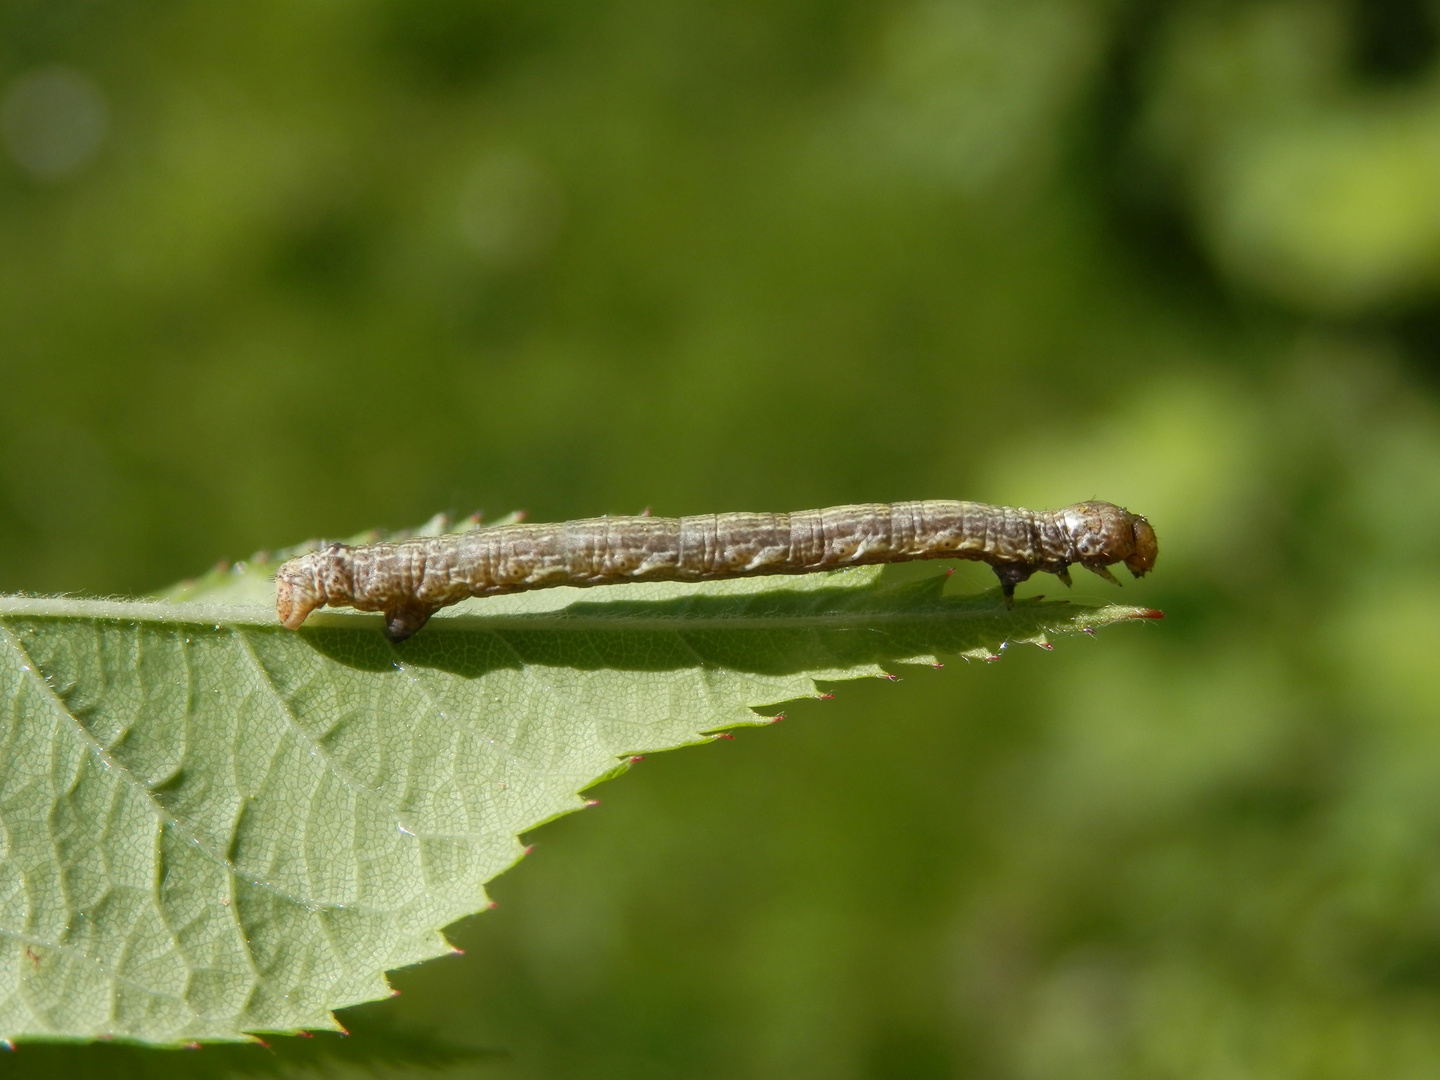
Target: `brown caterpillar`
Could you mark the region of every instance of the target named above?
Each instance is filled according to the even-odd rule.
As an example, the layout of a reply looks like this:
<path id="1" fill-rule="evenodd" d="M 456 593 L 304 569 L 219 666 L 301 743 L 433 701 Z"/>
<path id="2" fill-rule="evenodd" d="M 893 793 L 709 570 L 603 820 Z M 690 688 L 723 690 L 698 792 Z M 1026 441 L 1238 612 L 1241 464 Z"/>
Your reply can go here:
<path id="1" fill-rule="evenodd" d="M 993 566 L 1009 603 L 1016 585 L 1042 570 L 1070 585 L 1068 568 L 1076 563 L 1117 584 L 1108 567 L 1121 561 L 1138 578 L 1153 568 L 1158 554 L 1156 534 L 1146 519 L 1108 502 L 1087 502 L 1048 512 L 956 501 L 850 505 L 789 514 L 735 513 L 677 518 L 603 517 L 552 524 L 511 524 L 461 533 L 353 547 L 336 543 L 286 562 L 277 571 L 277 612 L 284 626 L 297 629 L 311 611 L 328 604 L 385 613 L 387 637 L 398 642 L 417 632 L 437 609 L 466 599 L 564 585 L 581 587 L 639 581 L 697 581 L 772 574 L 796 574 L 861 565 L 939 558 L 977 559 Z"/>

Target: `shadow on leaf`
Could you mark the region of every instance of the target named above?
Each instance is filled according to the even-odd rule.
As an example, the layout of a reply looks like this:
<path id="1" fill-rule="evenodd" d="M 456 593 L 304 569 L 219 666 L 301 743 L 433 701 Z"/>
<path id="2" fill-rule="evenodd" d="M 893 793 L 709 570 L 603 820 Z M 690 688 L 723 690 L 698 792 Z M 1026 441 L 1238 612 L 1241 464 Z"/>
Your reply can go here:
<path id="1" fill-rule="evenodd" d="M 944 576 L 878 588 L 779 590 L 736 596 L 696 595 L 661 601 L 580 602 L 554 612 L 493 617 L 468 615 L 433 620 L 422 633 L 394 647 L 380 635 L 378 620 L 363 623 L 364 630 L 325 626 L 301 632 L 308 645 L 339 663 L 372 671 L 395 667 L 432 668 L 475 679 L 497 669 L 537 665 L 589 670 L 665 671 L 699 667 L 772 675 L 903 661 L 939 654 L 992 649 L 1007 640 L 1025 638 L 1062 627 L 1090 609 L 1065 602 L 1022 600 L 1007 609 L 998 589 L 973 596 L 943 596 Z"/>

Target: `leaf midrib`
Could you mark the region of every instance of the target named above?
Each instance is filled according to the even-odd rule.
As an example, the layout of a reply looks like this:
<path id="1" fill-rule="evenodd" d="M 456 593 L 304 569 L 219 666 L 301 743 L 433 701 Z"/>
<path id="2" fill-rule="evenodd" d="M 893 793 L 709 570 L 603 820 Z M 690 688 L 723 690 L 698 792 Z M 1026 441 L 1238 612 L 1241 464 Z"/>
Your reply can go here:
<path id="1" fill-rule="evenodd" d="M 829 628 L 883 624 L 934 624 L 1003 617 L 1007 610 L 998 604 L 975 604 L 937 599 L 924 605 L 890 611 L 875 605 L 800 614 L 771 614 L 763 612 L 738 612 L 732 615 L 642 614 L 619 612 L 612 614 L 570 613 L 564 611 L 486 615 L 470 613 L 438 617 L 429 623 L 425 632 L 492 632 L 512 630 L 625 631 L 735 630 L 756 627 L 779 630 Z M 21 617 L 206 626 L 251 626 L 281 630 L 273 608 L 268 606 L 149 601 L 0 596 L 0 620 Z M 378 614 L 323 612 L 312 613 L 306 626 L 357 629 L 381 622 Z M 1070 605 L 1080 619 L 1087 613 L 1112 613 L 1103 622 L 1122 612 L 1140 610 L 1118 605 L 1091 606 L 1087 601 L 1059 600 L 1056 605 Z"/>

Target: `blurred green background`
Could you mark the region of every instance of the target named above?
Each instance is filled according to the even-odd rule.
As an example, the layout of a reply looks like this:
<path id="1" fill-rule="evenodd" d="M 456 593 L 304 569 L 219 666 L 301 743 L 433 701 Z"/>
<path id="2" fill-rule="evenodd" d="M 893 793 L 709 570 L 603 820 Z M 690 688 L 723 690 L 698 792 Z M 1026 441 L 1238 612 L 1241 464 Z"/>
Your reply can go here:
<path id="1" fill-rule="evenodd" d="M 671 514 L 940 496 L 1046 507 L 1101 496 L 1148 514 L 1162 537 L 1158 573 L 1121 592 L 1087 581 L 1081 592 L 1163 607 L 1166 622 L 887 683 L 850 684 L 730 743 L 655 757 L 597 793 L 603 805 L 536 831 L 536 853 L 493 885 L 499 908 L 452 928 L 466 955 L 396 974 L 399 1000 L 346 1013 L 354 1053 L 317 1038 L 303 1059 L 329 1075 L 418 1072 L 520 1078 L 1407 1078 L 1440 1074 L 1440 9 L 1435 0 L 285 0 L 241 4 L 2 0 L 0 16 L 0 591 L 142 593 L 257 549 L 481 508 L 547 519 L 642 510 Z M 302 1067 L 296 1039 L 269 1050 L 22 1049 L 0 1060 L 0 1074 L 189 1075 Z M 456 1057 L 426 1042 L 426 1032 L 485 1053 Z"/>

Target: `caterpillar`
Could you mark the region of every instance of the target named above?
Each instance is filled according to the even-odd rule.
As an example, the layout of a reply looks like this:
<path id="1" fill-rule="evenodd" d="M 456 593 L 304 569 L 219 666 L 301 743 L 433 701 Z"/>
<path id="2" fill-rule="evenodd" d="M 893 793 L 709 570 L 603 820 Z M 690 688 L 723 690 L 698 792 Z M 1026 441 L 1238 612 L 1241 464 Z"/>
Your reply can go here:
<path id="1" fill-rule="evenodd" d="M 669 519 L 644 516 L 595 518 L 550 524 L 507 524 L 460 533 L 357 546 L 334 543 L 283 563 L 276 573 L 277 614 L 286 628 L 297 629 L 312 610 L 328 605 L 384 612 L 386 636 L 397 643 L 418 631 L 438 609 L 467 599 L 563 585 L 583 587 L 638 581 L 698 581 L 773 574 L 798 574 L 861 565 L 941 558 L 979 560 L 994 567 L 1007 602 L 1012 604 L 1015 586 L 1037 572 L 1049 572 L 1069 586 L 1069 566 L 1079 565 L 1118 585 L 1108 566 L 1122 562 L 1137 579 L 1154 567 L 1158 552 L 1156 533 L 1145 518 L 1108 502 L 1084 502 L 1048 512 L 956 500 L 850 505 L 788 514 L 730 513 Z"/>

